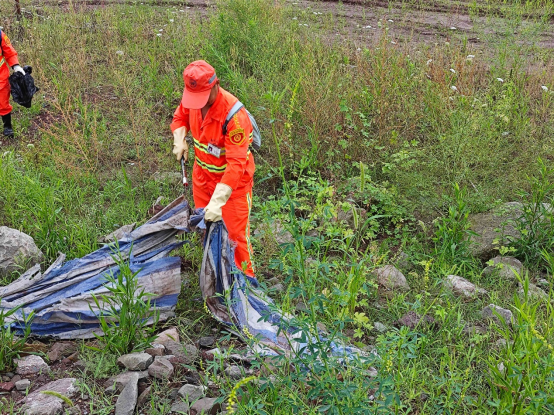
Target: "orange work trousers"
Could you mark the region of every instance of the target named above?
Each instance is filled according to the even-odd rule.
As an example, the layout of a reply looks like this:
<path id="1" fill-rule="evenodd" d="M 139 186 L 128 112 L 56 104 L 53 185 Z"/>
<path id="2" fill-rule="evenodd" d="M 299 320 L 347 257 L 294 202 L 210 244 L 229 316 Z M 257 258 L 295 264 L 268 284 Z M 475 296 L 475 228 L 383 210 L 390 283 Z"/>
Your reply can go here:
<path id="1" fill-rule="evenodd" d="M 255 277 L 252 261 L 252 248 L 250 238 L 250 223 L 249 219 L 252 203 L 252 188 L 245 195 L 229 199 L 222 209 L 222 218 L 228 230 L 230 240 L 235 244 L 235 262 L 238 268 L 244 272 L 247 276 Z M 196 209 L 206 207 L 211 198 L 212 194 L 193 184 L 193 196 Z"/>
<path id="2" fill-rule="evenodd" d="M 10 103 L 10 93 L 11 91 L 9 83 L 0 81 L 0 117 L 10 113 L 13 109 Z"/>

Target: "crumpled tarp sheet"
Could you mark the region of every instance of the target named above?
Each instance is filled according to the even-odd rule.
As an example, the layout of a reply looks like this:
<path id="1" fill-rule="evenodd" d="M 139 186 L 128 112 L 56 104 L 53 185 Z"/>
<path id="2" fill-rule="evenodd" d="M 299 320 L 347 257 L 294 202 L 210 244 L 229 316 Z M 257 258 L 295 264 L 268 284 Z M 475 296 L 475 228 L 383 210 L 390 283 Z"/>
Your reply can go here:
<path id="1" fill-rule="evenodd" d="M 114 256 L 118 246 L 123 260 L 128 261 L 133 272 L 140 270 L 137 276 L 139 285 L 145 292 L 154 294 L 151 300 L 153 306 L 159 313 L 160 321 L 174 316 L 174 311 L 181 288 L 180 257 L 167 257 L 171 251 L 181 246 L 186 242 L 176 240 L 177 235 L 190 231 L 189 226 L 190 206 L 183 196 L 174 201 L 145 224 L 126 235 L 116 243 L 108 244 L 84 257 L 65 262 L 65 255 L 61 255 L 45 272 L 41 274 L 39 265 L 34 266 L 9 285 L 0 288 L 0 308 L 8 310 L 21 307 L 12 317 L 12 328 L 19 331 L 23 330 L 22 317 L 34 311 L 35 315 L 31 324 L 31 334 L 38 336 L 51 336 L 62 339 L 93 338 L 95 333 L 100 335 L 98 315 L 102 312 L 96 307 L 92 295 L 108 294 L 106 276 L 117 276 L 120 271 Z"/>
<path id="2" fill-rule="evenodd" d="M 203 261 L 200 276 L 200 287 L 207 306 L 215 318 L 228 327 L 230 331 L 241 337 L 255 352 L 267 356 L 291 352 L 302 355 L 314 352 L 314 346 L 324 345 L 330 355 L 349 361 L 366 355 L 359 349 L 326 339 L 322 332 L 316 335 L 294 326 L 294 320 L 280 311 L 269 297 L 259 289 L 257 279 L 246 276 L 236 265 L 234 258 L 234 245 L 229 239 L 228 232 L 223 222 L 213 223 L 206 227 L 202 220 L 203 216 L 200 210 L 191 217 L 191 226 L 207 229 L 205 237 Z"/>

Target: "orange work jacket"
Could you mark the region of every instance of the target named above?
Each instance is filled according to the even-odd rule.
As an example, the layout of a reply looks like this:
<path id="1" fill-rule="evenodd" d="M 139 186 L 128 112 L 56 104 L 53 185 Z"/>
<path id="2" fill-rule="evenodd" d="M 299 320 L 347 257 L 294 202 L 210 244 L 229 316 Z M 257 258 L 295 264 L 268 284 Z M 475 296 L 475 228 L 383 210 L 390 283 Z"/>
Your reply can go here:
<path id="1" fill-rule="evenodd" d="M 12 67 L 18 64 L 18 58 L 16 50 L 13 47 L 8 36 L 4 32 L 0 30 L 0 88 L 6 86 L 9 82 L 8 80 L 10 73 L 8 65 Z"/>
<path id="2" fill-rule="evenodd" d="M 252 189 L 255 169 L 254 159 L 249 148 L 252 141 L 252 126 L 246 110 L 243 108 L 234 115 L 227 126 L 227 134 L 223 135 L 223 126 L 230 109 L 239 100 L 220 86 L 218 95 L 214 103 L 208 111 L 204 120 L 200 109 L 186 109 L 181 103 L 176 110 L 170 127 L 172 131 L 184 126 L 193 135 L 195 160 L 193 170 L 193 186 L 197 186 L 212 194 L 217 183 L 221 182 L 229 186 L 233 190 L 231 198 L 243 196 Z"/>

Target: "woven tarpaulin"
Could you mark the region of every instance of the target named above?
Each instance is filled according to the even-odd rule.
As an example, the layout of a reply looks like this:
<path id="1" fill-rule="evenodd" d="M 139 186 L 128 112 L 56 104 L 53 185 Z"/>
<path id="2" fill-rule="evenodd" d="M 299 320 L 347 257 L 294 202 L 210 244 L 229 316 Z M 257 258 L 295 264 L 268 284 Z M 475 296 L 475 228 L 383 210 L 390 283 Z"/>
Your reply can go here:
<path id="1" fill-rule="evenodd" d="M 98 333 L 99 323 L 98 316 L 101 312 L 96 306 L 92 295 L 108 294 L 106 276 L 118 276 L 119 270 L 114 253 L 118 252 L 121 259 L 128 261 L 132 272 L 140 271 L 137 276 L 139 286 L 146 292 L 154 294 L 151 300 L 153 307 L 159 311 L 160 320 L 164 320 L 174 315 L 174 311 L 181 288 L 180 257 L 169 257 L 169 252 L 185 244 L 176 238 L 179 234 L 189 231 L 189 220 L 190 208 L 188 202 L 182 197 L 174 201 L 145 224 L 126 235 L 116 243 L 108 244 L 84 257 L 64 262 L 65 258 L 63 254 L 42 274 L 38 264 L 27 271 L 8 286 L 0 287 L 0 307 L 4 309 L 21 308 L 13 316 L 13 329 L 21 330 L 23 314 L 35 313 L 31 326 L 31 334 L 38 336 L 52 336 L 63 339 L 89 338 L 94 337 L 94 332 Z"/>

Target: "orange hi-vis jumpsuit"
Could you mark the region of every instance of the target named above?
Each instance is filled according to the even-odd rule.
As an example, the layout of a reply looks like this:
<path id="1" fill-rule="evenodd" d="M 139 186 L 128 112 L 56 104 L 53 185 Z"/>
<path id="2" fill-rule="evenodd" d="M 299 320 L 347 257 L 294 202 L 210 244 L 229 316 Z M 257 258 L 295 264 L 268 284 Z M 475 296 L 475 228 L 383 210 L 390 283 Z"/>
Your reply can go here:
<path id="1" fill-rule="evenodd" d="M 12 112 L 12 107 L 9 102 L 10 94 L 10 90 L 9 79 L 10 73 L 8 65 L 12 67 L 18 64 L 18 56 L 16 51 L 13 47 L 8 37 L 4 32 L 0 30 L 0 85 L 0 116 L 3 116 Z"/>
<path id="2" fill-rule="evenodd" d="M 252 248 L 250 240 L 250 214 L 252 203 L 252 191 L 255 163 L 249 148 L 252 141 L 252 125 L 244 107 L 234 115 L 227 126 L 227 134 L 223 136 L 223 126 L 230 109 L 239 100 L 220 86 L 218 95 L 214 103 L 209 109 L 203 120 L 201 109 L 186 109 L 182 104 L 176 109 L 171 127 L 172 131 L 184 126 L 193 136 L 195 158 L 192 177 L 195 208 L 203 208 L 208 204 L 217 184 L 221 181 L 232 189 L 232 195 L 222 209 L 222 218 L 228 230 L 230 239 L 236 244 L 235 253 L 235 264 L 249 276 L 254 277 L 252 262 Z"/>

